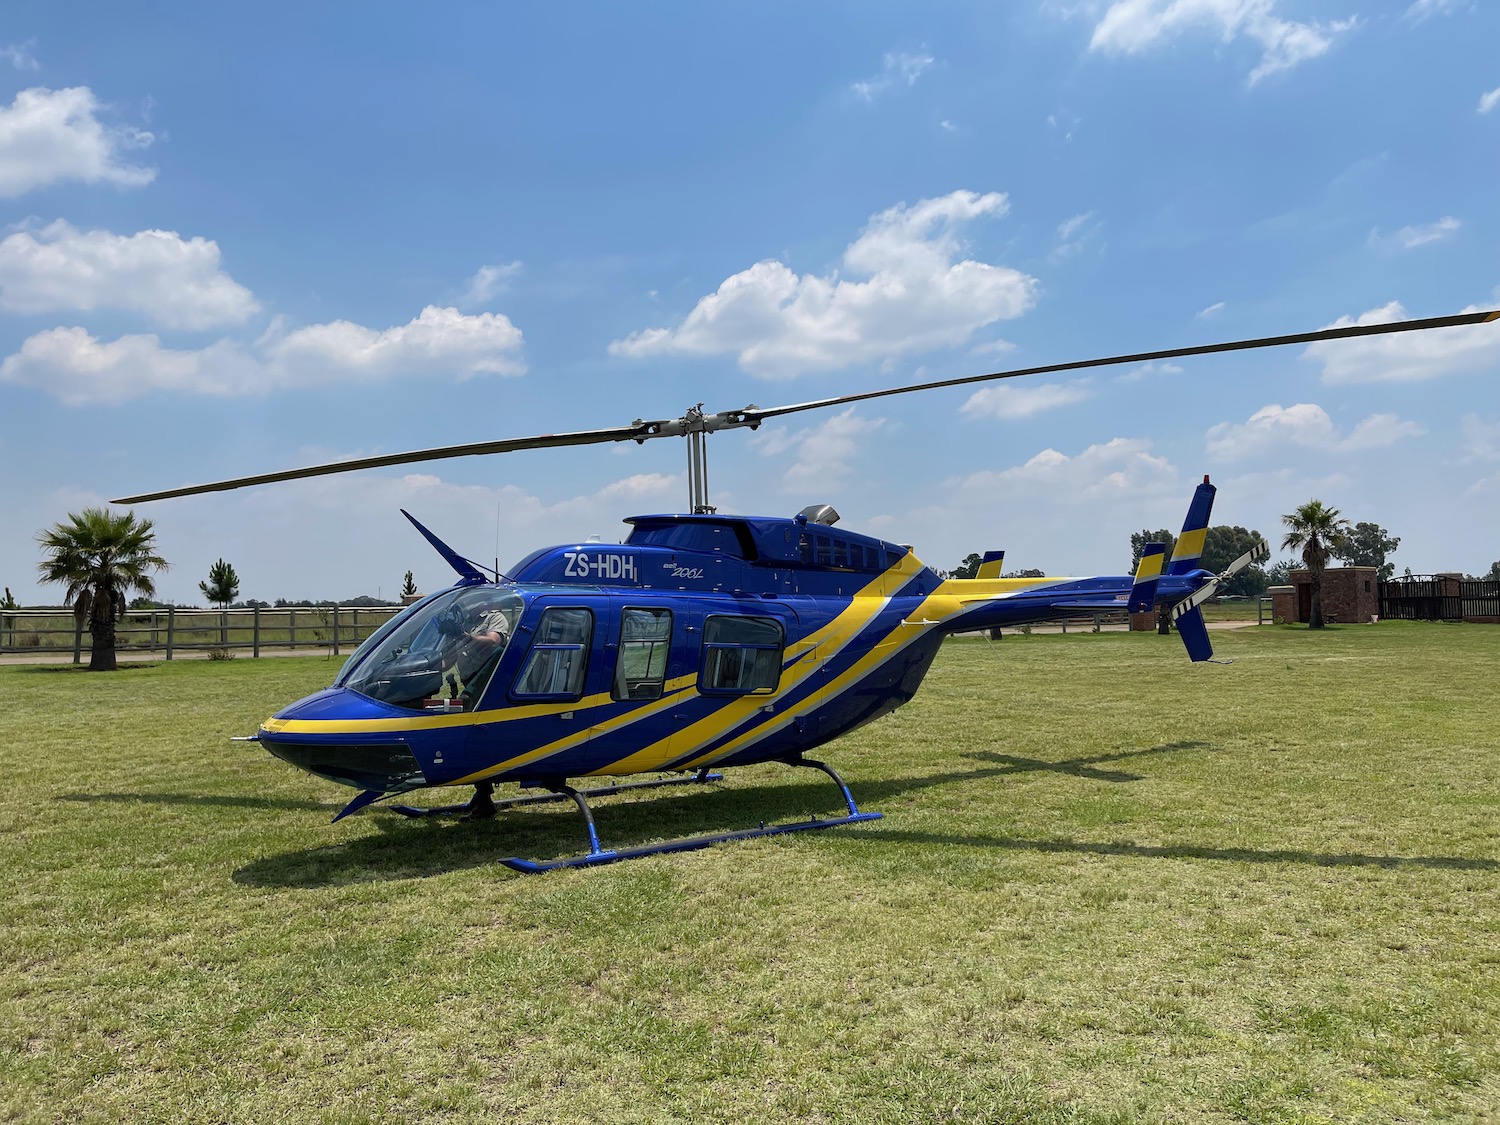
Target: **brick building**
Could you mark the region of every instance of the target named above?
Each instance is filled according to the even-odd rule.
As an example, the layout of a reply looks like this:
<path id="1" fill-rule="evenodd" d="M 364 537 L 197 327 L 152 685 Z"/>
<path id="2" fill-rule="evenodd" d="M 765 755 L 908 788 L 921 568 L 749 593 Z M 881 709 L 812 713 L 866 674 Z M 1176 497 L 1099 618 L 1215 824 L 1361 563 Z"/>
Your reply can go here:
<path id="1" fill-rule="evenodd" d="M 1324 569 L 1321 585 L 1321 602 L 1325 621 L 1333 623 L 1370 622 L 1380 611 L 1380 584 L 1376 567 L 1355 566 Z M 1273 621 L 1308 623 L 1311 615 L 1311 575 L 1306 569 L 1299 569 L 1289 572 L 1288 585 L 1271 588 L 1269 592 L 1273 600 Z"/>

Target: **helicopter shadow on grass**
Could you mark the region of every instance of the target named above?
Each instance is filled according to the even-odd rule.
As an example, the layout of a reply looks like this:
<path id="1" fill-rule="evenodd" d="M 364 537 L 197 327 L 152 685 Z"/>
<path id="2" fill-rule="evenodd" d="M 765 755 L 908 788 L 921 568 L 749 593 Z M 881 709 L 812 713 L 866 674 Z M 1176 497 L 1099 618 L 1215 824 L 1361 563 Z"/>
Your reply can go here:
<path id="1" fill-rule="evenodd" d="M 1329 867 L 1397 869 L 1407 867 L 1460 871 L 1500 871 L 1500 860 L 1459 856 L 1400 856 L 1357 853 L 1322 853 L 1299 849 L 1218 848 L 1198 845 L 1143 845 L 1125 841 L 1099 842 L 1063 838 L 1037 839 L 885 829 L 853 835 L 849 838 L 869 842 L 917 844 L 924 846 L 957 846 L 1066 855 L 1093 855 L 1128 858 L 1175 859 L 1303 865 Z"/>
<path id="2" fill-rule="evenodd" d="M 328 804 L 308 799 L 168 793 L 99 792 L 58 794 L 53 800 L 83 803 L 129 803 L 220 808 L 246 808 L 262 810 L 308 811 L 323 811 L 329 808 Z"/>
<path id="3" fill-rule="evenodd" d="M 234 881 L 255 886 L 315 887 L 352 882 L 419 878 L 469 867 L 495 864 L 501 857 L 575 854 L 586 846 L 582 821 L 571 802 L 506 811 L 490 822 L 457 822 L 451 818 L 413 820 L 391 815 L 376 806 L 363 815 L 378 831 L 341 844 L 263 858 L 235 871 Z M 660 840 L 844 813 L 836 789 L 821 779 L 803 781 L 786 776 L 749 786 L 695 788 L 622 800 L 604 799 L 593 803 L 603 846 L 622 849 Z M 987 752 L 971 753 L 965 757 L 996 764 L 921 776 L 863 780 L 854 784 L 857 799 L 871 808 L 893 796 L 936 787 L 1036 771 L 1055 771 L 1089 780 L 1117 783 L 1142 780 L 1140 775 L 1096 768 L 1106 762 L 1206 747 L 1203 742 L 1178 742 L 1155 747 L 1053 762 Z"/>

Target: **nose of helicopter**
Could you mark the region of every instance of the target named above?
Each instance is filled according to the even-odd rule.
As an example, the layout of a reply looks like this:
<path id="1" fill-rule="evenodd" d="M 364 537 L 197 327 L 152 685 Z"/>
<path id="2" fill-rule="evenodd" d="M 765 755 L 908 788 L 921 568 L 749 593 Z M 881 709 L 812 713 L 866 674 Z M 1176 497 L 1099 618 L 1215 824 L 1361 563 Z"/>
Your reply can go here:
<path id="1" fill-rule="evenodd" d="M 400 720 L 410 715 L 346 689 L 332 687 L 309 696 L 284 709 L 262 723 L 255 739 L 272 755 L 324 779 L 368 791 L 399 793 L 428 784 L 421 767 L 401 731 L 384 730 L 370 720 Z"/>

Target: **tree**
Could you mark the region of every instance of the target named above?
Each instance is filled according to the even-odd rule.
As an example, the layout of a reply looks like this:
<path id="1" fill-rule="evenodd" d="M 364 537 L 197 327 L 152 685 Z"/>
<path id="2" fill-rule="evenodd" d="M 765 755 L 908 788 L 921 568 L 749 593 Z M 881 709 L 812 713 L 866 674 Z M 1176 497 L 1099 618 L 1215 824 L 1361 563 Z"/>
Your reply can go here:
<path id="1" fill-rule="evenodd" d="M 1298 551 L 1309 572 L 1311 588 L 1310 628 L 1319 629 L 1324 627 L 1321 599 L 1321 579 L 1328 560 L 1342 547 L 1350 528 L 1349 521 L 1341 516 L 1339 510 L 1324 505 L 1320 500 L 1313 499 L 1281 518 L 1288 529 L 1282 543 L 1283 550 Z"/>
<path id="2" fill-rule="evenodd" d="M 1129 573 L 1134 574 L 1147 544 L 1152 543 L 1163 543 L 1166 547 L 1166 555 L 1169 559 L 1174 548 L 1176 539 L 1175 535 L 1166 529 L 1161 529 L 1156 531 L 1144 530 L 1132 534 L 1130 538 L 1132 553 L 1132 559 L 1130 564 Z"/>
<path id="3" fill-rule="evenodd" d="M 1378 568 L 1379 581 L 1389 581 L 1394 575 L 1394 563 L 1387 562 L 1387 556 L 1395 551 L 1400 541 L 1399 537 L 1393 537 L 1383 528 L 1373 522 L 1360 522 L 1354 525 L 1341 549 L 1335 551 L 1335 556 L 1352 566 L 1372 566 Z"/>
<path id="4" fill-rule="evenodd" d="M 233 602 L 239 591 L 239 579 L 232 565 L 220 558 L 210 568 L 208 580 L 199 582 L 199 589 L 207 600 L 223 609 Z"/>
<path id="5" fill-rule="evenodd" d="M 1216 574 L 1222 573 L 1237 559 L 1263 540 L 1259 532 L 1237 526 L 1219 525 L 1207 529 L 1200 564 L 1202 568 Z M 1260 565 L 1252 564 L 1239 571 L 1220 587 L 1220 593 L 1225 595 L 1251 597 L 1260 595 L 1270 583 L 1265 571 Z"/>
<path id="6" fill-rule="evenodd" d="M 42 582 L 66 585 L 65 604 L 71 605 L 80 627 L 87 621 L 91 637 L 90 671 L 112 671 L 116 669 L 116 623 L 126 609 L 127 594 L 133 589 L 148 597 L 156 594 L 152 573 L 168 569 L 167 561 L 157 553 L 152 521 L 137 519 L 131 511 L 118 516 L 106 508 L 88 508 L 38 534 L 37 539 L 46 556 L 39 569 Z"/>
<path id="7" fill-rule="evenodd" d="M 1295 560 L 1279 560 L 1265 571 L 1269 586 L 1284 586 L 1290 584 L 1290 571 L 1295 568 Z"/>
<path id="8" fill-rule="evenodd" d="M 1007 573 L 1003 577 L 1012 578 L 1042 578 L 1047 576 L 1043 570 L 1034 568 L 1029 568 Z"/>
<path id="9" fill-rule="evenodd" d="M 963 560 L 948 577 L 973 577 L 980 572 L 980 565 L 984 560 L 984 555 L 972 554 L 963 556 Z"/>
<path id="10" fill-rule="evenodd" d="M 200 581 L 199 586 L 200 591 L 208 601 L 218 605 L 221 610 L 220 625 L 220 645 L 227 645 L 227 608 L 237 595 L 239 588 L 239 580 L 234 568 L 220 557 L 211 567 L 207 581 Z"/>
<path id="11" fill-rule="evenodd" d="M 401 598 L 410 598 L 415 596 L 418 592 L 412 571 L 409 570 L 405 572 L 401 593 Z"/>

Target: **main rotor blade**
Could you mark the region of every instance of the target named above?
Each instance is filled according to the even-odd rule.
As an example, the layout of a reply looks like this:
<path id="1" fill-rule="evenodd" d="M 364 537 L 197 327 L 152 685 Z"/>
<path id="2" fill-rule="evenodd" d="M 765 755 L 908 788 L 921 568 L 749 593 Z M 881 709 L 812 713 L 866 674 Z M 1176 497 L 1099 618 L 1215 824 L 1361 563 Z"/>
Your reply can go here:
<path id="1" fill-rule="evenodd" d="M 648 439 L 730 427 L 755 427 L 768 418 L 913 392 L 1035 375 L 1218 353 L 1476 324 L 1500 319 L 1500 309 L 1374 325 L 1352 325 L 1296 334 L 1162 350 L 1031 367 L 884 389 L 765 409 L 750 407 L 707 417 L 696 411 L 677 419 L 633 422 L 630 426 L 457 445 L 343 461 L 143 494 L 109 501 L 122 504 L 139 503 L 331 474 L 466 456 L 634 440 L 641 443 Z"/>
<path id="2" fill-rule="evenodd" d="M 668 436 L 672 423 L 664 421 L 648 422 L 639 421 L 627 427 L 546 435 L 473 443 L 355 459 L 143 494 L 109 501 L 118 504 L 133 504 L 344 472 L 466 456 L 633 440 L 643 441 L 651 437 Z"/>
<path id="3" fill-rule="evenodd" d="M 1447 316 L 1371 325 L 1351 325 L 1295 334 L 1161 350 L 1024 368 L 864 392 L 768 409 L 748 408 L 740 412 L 748 425 L 758 425 L 762 420 L 794 413 L 825 408 L 906 393 L 1034 375 L 1254 349 L 1476 324 L 1500 320 L 1500 309 Z"/>

